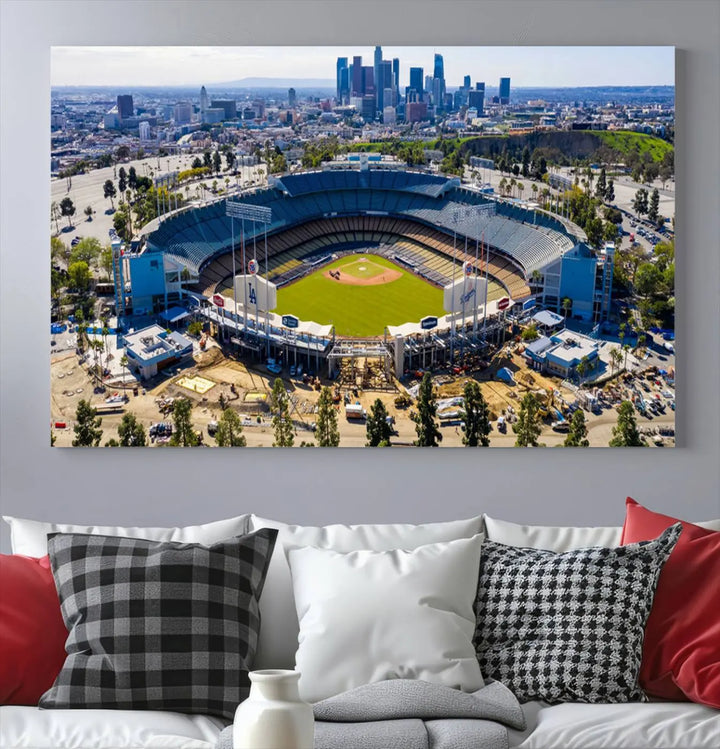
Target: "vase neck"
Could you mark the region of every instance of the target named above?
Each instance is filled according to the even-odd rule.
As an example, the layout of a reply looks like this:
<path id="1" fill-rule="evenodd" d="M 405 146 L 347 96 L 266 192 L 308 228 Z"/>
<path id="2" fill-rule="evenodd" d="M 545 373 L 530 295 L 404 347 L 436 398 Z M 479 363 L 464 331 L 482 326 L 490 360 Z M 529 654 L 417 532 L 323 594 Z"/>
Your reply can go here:
<path id="1" fill-rule="evenodd" d="M 278 674 L 271 677 L 257 678 L 250 677 L 252 684 L 251 691 L 260 696 L 269 700 L 292 701 L 299 701 L 299 688 L 298 686 L 299 674 L 295 672 L 289 672 L 286 674 Z"/>

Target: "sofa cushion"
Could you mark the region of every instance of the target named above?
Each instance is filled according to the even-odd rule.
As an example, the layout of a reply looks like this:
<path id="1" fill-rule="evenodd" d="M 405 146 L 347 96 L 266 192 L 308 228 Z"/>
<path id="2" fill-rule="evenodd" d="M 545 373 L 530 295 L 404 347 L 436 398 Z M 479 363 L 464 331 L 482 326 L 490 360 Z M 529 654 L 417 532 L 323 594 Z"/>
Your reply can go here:
<path id="1" fill-rule="evenodd" d="M 60 670 L 65 659 L 64 645 L 68 634 L 61 615 L 57 592 L 47 555 L 40 559 L 16 555 L 0 555 L 0 704 L 19 705 L 36 705 L 42 694 L 51 687 Z"/>
<path id="2" fill-rule="evenodd" d="M 252 515 L 250 523 L 252 530 L 269 527 L 279 531 L 260 604 L 262 627 L 254 667 L 258 669 L 277 668 L 294 668 L 298 641 L 299 625 L 293 597 L 293 591 L 289 568 L 285 553 L 285 547 L 311 546 L 345 552 L 362 550 L 383 551 L 397 548 L 410 550 L 422 545 L 472 537 L 480 532 L 481 517 L 466 520 L 414 525 L 402 524 L 352 525 L 332 525 L 321 527 L 290 525 Z"/>
<path id="3" fill-rule="evenodd" d="M 685 703 L 649 702 L 643 703 L 591 704 L 565 703 L 552 706 L 542 702 L 529 702 L 522 706 L 527 726 L 525 731 L 509 730 L 510 749 L 716 749 L 720 744 L 720 712 L 706 707 Z"/>
<path id="4" fill-rule="evenodd" d="M 102 526 L 51 523 L 7 516 L 2 517 L 11 527 L 11 546 L 13 553 L 37 557 L 41 557 L 47 554 L 47 534 L 52 533 L 75 533 L 138 538 L 159 541 L 168 541 L 188 543 L 197 543 L 207 545 L 229 538 L 246 534 L 249 529 L 249 514 L 195 526 L 179 527 L 136 527 Z"/>
<path id="5" fill-rule="evenodd" d="M 682 521 L 683 532 L 661 573 L 652 609 L 646 627 L 640 682 L 647 693 L 656 697 L 678 700 L 685 698 L 720 709 L 720 532 L 708 530 Z M 650 511 L 628 497 L 622 543 L 631 543 L 653 537 L 678 521 L 674 518 Z"/>
<path id="6" fill-rule="evenodd" d="M 682 531 L 678 523 L 655 540 L 611 549 L 594 547 L 557 554 L 549 551 L 512 547 L 488 541 L 483 544 L 478 590 L 476 647 L 483 675 L 504 682 L 521 701 L 542 700 L 552 703 L 566 701 L 589 702 L 621 702 L 645 698 L 638 684 L 644 631 L 660 571 Z"/>
<path id="7" fill-rule="evenodd" d="M 200 715 L 187 715 L 173 712 L 96 709 L 90 710 L 69 709 L 43 710 L 33 707 L 1 706 L 0 711 L 0 747 L 6 749 L 214 749 L 219 733 L 228 722 L 216 717 Z"/>
<path id="8" fill-rule="evenodd" d="M 311 547 L 289 548 L 288 555 L 300 629 L 297 667 L 301 674 L 299 685 L 301 697 L 310 702 L 316 702 L 366 684 L 391 679 L 417 679 L 469 692 L 481 689 L 483 682 L 472 641 L 475 628 L 474 600 L 476 595 L 482 537 L 419 546 L 415 550 L 359 551 L 345 553 Z"/>
<path id="9" fill-rule="evenodd" d="M 258 601 L 277 532 L 267 528 L 252 534 L 206 546 L 82 534 L 55 534 L 48 537 L 49 553 L 64 620 L 69 632 L 66 648 L 67 658 L 55 683 L 38 703 L 45 708 L 105 708 L 162 710 L 217 715 L 232 720 L 236 707 L 249 693 L 248 673 L 254 656 L 259 626 Z"/>
<path id="10" fill-rule="evenodd" d="M 483 530 L 488 540 L 512 546 L 543 549 L 560 553 L 576 549 L 598 546 L 609 548 L 621 545 L 623 526 L 590 527 L 523 525 L 483 515 Z M 720 531 L 720 518 L 694 523 L 703 528 Z"/>

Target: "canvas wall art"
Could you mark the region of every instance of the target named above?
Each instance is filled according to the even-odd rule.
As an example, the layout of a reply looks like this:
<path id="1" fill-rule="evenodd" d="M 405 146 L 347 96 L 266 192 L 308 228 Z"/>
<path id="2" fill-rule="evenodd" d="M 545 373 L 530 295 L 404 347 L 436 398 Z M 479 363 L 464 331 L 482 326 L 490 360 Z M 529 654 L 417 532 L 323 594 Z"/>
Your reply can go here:
<path id="1" fill-rule="evenodd" d="M 673 47 L 314 47 L 56 47 L 52 50 L 50 243 L 52 272 L 50 333 L 51 443 L 56 446 L 367 447 L 670 447 L 675 445 L 674 254 L 675 203 Z"/>

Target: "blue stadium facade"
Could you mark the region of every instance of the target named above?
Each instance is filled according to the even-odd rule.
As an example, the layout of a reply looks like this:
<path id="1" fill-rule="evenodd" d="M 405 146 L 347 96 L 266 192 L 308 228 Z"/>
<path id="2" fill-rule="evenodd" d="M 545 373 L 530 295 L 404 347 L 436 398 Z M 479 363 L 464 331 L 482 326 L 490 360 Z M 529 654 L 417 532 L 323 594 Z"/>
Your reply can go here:
<path id="1" fill-rule="evenodd" d="M 418 273 L 440 286 L 447 282 L 447 261 L 469 261 L 483 274 L 486 270 L 484 259 L 476 261 L 476 240 L 483 240 L 490 249 L 486 272 L 514 302 L 529 298 L 532 284 L 539 300 L 560 311 L 564 292 L 572 298 L 575 316 L 590 320 L 606 319 L 609 308 L 609 294 L 598 293 L 598 257 L 581 244 L 584 237 L 578 228 L 542 211 L 533 211 L 461 186 L 460 180 L 418 171 L 363 167 L 354 169 L 309 171 L 270 179 L 270 186 L 241 194 L 232 200 L 271 208 L 273 221 L 268 225 L 245 223 L 245 260 L 257 253 L 261 272 L 280 286 L 303 271 L 303 263 L 327 249 L 371 245 L 400 247 L 404 257 Z M 191 293 L 208 297 L 228 282 L 232 274 L 231 251 L 235 238 L 237 272 L 241 273 L 242 259 L 238 239 L 240 221 L 227 217 L 225 198 L 199 207 L 187 207 L 148 226 L 139 251 L 125 255 L 119 288 L 126 292 L 121 307 L 128 313 L 159 313 Z M 606 290 L 608 267 L 612 281 L 612 263 L 604 265 L 601 288 Z"/>

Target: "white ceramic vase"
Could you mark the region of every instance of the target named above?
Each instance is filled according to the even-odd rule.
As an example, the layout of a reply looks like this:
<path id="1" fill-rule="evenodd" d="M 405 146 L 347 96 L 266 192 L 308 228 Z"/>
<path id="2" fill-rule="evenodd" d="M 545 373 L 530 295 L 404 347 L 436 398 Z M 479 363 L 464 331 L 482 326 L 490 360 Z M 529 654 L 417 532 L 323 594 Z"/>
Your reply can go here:
<path id="1" fill-rule="evenodd" d="M 300 673 L 292 670 L 273 670 L 250 671 L 251 687 L 249 697 L 238 706 L 235 715 L 233 731 L 233 749 L 313 749 L 314 741 L 314 720 L 312 706 L 300 699 L 298 685 Z"/>

